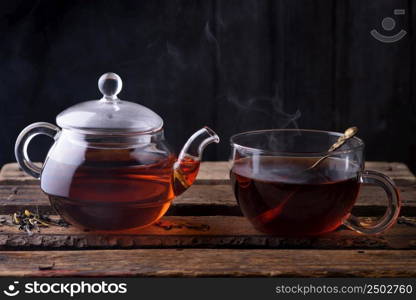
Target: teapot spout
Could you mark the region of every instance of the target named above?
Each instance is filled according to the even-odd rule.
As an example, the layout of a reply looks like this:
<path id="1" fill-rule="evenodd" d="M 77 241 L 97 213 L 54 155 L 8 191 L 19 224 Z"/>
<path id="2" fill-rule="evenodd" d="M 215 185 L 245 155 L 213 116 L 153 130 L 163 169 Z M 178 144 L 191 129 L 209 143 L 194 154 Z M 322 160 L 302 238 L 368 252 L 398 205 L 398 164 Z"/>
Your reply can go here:
<path id="1" fill-rule="evenodd" d="M 193 134 L 188 140 L 182 149 L 174 166 L 174 191 L 176 196 L 181 194 L 193 184 L 198 173 L 203 152 L 207 145 L 214 142 L 218 143 L 220 139 L 214 131 L 208 127 L 204 127 Z"/>

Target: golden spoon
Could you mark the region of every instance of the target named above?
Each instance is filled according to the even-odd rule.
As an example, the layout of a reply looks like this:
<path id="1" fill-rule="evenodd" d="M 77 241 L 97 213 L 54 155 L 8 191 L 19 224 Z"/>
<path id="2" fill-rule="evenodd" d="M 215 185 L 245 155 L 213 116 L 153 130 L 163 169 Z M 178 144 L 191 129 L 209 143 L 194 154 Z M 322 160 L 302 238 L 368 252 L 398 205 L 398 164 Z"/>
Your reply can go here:
<path id="1" fill-rule="evenodd" d="M 358 131 L 358 128 L 354 126 L 347 129 L 345 131 L 343 135 L 339 137 L 337 141 L 329 148 L 327 152 L 332 152 L 344 145 L 346 141 L 347 141 L 356 135 Z M 329 153 L 318 160 L 311 166 L 304 171 L 308 171 L 314 168 L 324 160 L 330 156 L 332 155 Z"/>

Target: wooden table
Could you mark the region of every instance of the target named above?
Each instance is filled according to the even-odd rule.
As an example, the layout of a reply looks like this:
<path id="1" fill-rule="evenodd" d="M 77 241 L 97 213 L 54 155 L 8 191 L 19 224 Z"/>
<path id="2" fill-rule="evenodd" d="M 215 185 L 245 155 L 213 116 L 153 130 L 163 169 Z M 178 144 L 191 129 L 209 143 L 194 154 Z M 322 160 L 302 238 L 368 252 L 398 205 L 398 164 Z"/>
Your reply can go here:
<path id="1" fill-rule="evenodd" d="M 342 227 L 335 232 L 314 238 L 281 238 L 256 232 L 241 214 L 228 184 L 227 162 L 204 162 L 196 184 L 176 200 L 166 216 L 157 224 L 144 229 L 115 234 L 82 231 L 71 226 L 42 228 L 40 232 L 30 236 L 15 226 L 4 224 L 0 225 L 0 276 L 183 276 L 187 277 L 204 276 L 251 276 L 268 277 L 273 276 L 292 277 L 358 276 L 367 277 L 416 277 L 416 209 L 416 178 L 405 165 L 400 163 L 368 162 L 366 168 L 380 171 L 392 177 L 400 189 L 403 205 L 400 222 L 384 234 L 375 236 L 361 235 Z M 9 219 L 12 213 L 26 209 L 54 214 L 47 199 L 40 190 L 39 182 L 21 172 L 15 164 L 6 164 L 0 172 L 0 220 Z M 368 219 L 383 213 L 383 193 L 379 188 L 366 186 L 361 192 L 360 200 L 353 212 Z"/>

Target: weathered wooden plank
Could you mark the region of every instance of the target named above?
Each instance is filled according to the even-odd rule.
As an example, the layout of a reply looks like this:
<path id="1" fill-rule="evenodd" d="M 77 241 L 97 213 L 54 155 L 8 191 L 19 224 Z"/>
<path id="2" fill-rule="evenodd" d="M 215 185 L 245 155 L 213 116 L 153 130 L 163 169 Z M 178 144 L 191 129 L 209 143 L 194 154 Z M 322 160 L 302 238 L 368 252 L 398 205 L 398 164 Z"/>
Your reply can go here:
<path id="1" fill-rule="evenodd" d="M 217 214 L 234 215 L 240 215 L 241 213 L 238 207 L 229 185 L 195 185 L 182 195 L 176 198 L 168 212 L 169 214 L 178 215 L 213 215 Z M 42 213 L 47 213 L 49 214 L 54 212 L 47 198 L 38 185 L 0 185 L 0 213 L 9 214 L 21 209 L 38 210 Z"/>
<path id="2" fill-rule="evenodd" d="M 372 161 L 367 161 L 365 164 L 365 169 L 370 170 L 381 172 L 391 178 L 399 185 L 413 184 L 416 183 L 416 178 L 414 174 L 410 170 L 406 164 L 398 162 L 394 162 Z"/>
<path id="3" fill-rule="evenodd" d="M 230 185 L 194 185 L 182 195 L 176 198 L 168 212 L 171 215 L 241 215 L 241 213 L 231 189 Z M 0 213 L 5 214 L 9 214 L 21 209 L 38 210 L 42 213 L 54 213 L 46 196 L 37 185 L 0 185 Z M 360 192 L 360 196 L 353 213 L 360 215 L 365 216 L 380 215 L 385 209 L 385 195 L 381 188 L 369 186 L 364 186 Z M 401 198 L 403 203 L 402 214 L 407 215 L 416 215 L 416 185 L 399 186 Z"/>
<path id="4" fill-rule="evenodd" d="M 268 250 L 214 249 L 185 249 L 181 251 L 174 249 L 141 249 L 139 250 L 102 250 L 80 251 L 50 251 L 46 254 L 42 251 L 0 251 L 0 276 L 35 277 L 72 277 L 115 276 L 126 277 L 130 276 L 149 277 L 207 277 L 316 277 L 416 277 L 416 250 Z M 52 270 L 39 270 L 39 266 L 50 265 L 54 263 Z"/>
<path id="5" fill-rule="evenodd" d="M 402 185 L 416 183 L 416 177 L 405 164 L 397 162 L 375 162 L 371 161 L 366 163 L 366 169 L 369 169 L 381 172 L 390 177 L 398 184 Z M 229 162 L 202 162 L 200 170 L 197 179 L 196 184 L 224 184 L 229 182 Z M 27 175 L 19 169 L 17 163 L 8 163 L 3 166 L 0 172 L 0 184 L 13 184 L 17 185 L 28 184 L 37 184 L 39 181 Z"/>
<path id="6" fill-rule="evenodd" d="M 197 179 L 196 184 L 223 184 L 229 182 L 229 175 L 228 162 L 202 162 L 198 175 Z M 0 184 L 37 184 L 39 181 L 23 172 L 19 167 L 17 163 L 9 163 L 4 165 L 1 169 L 0 174 Z"/>
<path id="7" fill-rule="evenodd" d="M 413 225 L 405 224 L 397 224 L 386 232 L 380 235 L 366 235 L 358 234 L 344 227 L 340 227 L 337 231 L 313 238 L 286 238 L 267 235 L 255 230 L 246 218 L 242 217 L 220 216 L 207 216 L 201 217 L 190 216 L 186 217 L 165 217 L 155 224 L 146 228 L 110 233 L 95 231 L 87 232 L 72 226 L 66 227 L 52 226 L 48 228 L 42 228 L 30 236 L 13 225 L 6 225 L 0 226 L 0 249 L 52 249 L 56 248 L 71 249 L 114 248 L 153 248 L 168 247 L 193 248 L 197 247 L 230 248 L 296 248 L 331 249 L 416 249 L 416 223 L 416 219 L 406 219 L 415 222 Z M 0 218 L 8 217 L 0 215 Z"/>

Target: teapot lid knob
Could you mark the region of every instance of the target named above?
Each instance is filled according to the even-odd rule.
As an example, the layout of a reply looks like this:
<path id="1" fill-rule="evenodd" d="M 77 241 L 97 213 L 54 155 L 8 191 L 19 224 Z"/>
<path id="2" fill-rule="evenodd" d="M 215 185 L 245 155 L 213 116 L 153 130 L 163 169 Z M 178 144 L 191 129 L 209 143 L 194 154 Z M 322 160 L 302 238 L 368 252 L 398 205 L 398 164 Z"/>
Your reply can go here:
<path id="1" fill-rule="evenodd" d="M 123 83 L 119 75 L 116 74 L 111 72 L 109 72 L 104 74 L 99 78 L 98 82 L 98 86 L 100 91 L 103 95 L 105 99 L 111 100 L 118 99 L 117 95 L 118 95 L 122 88 Z"/>
<path id="2" fill-rule="evenodd" d="M 105 73 L 98 79 L 98 88 L 104 96 L 98 100 L 90 100 L 79 103 L 66 109 L 57 116 L 57 124 L 63 128 L 80 130 L 102 134 L 118 134 L 133 133 L 140 134 L 144 133 L 149 134 L 161 130 L 163 126 L 163 121 L 160 116 L 148 108 L 137 103 L 124 100 L 120 100 L 117 96 L 122 88 L 122 80 L 116 73 Z"/>

